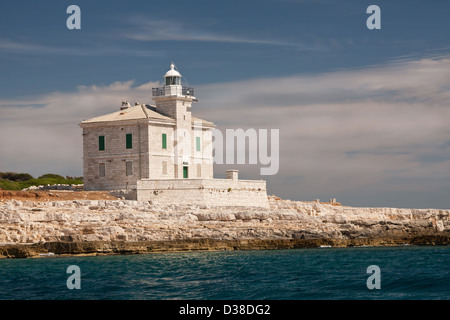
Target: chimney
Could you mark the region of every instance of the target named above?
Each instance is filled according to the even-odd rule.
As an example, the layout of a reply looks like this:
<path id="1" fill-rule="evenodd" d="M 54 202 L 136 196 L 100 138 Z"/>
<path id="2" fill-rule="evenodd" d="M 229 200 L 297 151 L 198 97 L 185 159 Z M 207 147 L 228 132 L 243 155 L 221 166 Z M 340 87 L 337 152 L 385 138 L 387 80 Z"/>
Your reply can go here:
<path id="1" fill-rule="evenodd" d="M 238 181 L 238 171 L 240 170 L 226 170 L 226 179 L 231 179 L 233 181 Z"/>
<path id="2" fill-rule="evenodd" d="M 122 110 L 130 108 L 131 106 L 128 101 L 124 100 L 123 102 L 122 100 L 122 106 L 121 104 L 120 110 Z"/>

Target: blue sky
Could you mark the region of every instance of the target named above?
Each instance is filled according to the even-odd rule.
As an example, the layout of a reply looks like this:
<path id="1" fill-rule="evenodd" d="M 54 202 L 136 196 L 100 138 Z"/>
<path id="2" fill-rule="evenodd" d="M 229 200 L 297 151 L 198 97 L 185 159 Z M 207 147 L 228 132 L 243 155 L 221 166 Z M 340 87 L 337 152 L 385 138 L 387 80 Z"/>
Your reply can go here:
<path id="1" fill-rule="evenodd" d="M 171 61 L 175 63 L 200 100 L 193 112 L 198 116 L 214 121 L 220 129 L 236 127 L 249 128 L 279 128 L 281 165 L 278 175 L 267 177 L 269 192 L 285 198 L 303 200 L 336 198 L 346 204 L 362 206 L 429 207 L 450 208 L 450 139 L 448 127 L 450 38 L 449 1 L 374 1 L 293 1 L 173 1 L 5 1 L 0 14 L 0 130 L 0 171 L 29 172 L 36 175 L 52 172 L 68 175 L 81 175 L 81 130 L 77 125 L 81 120 L 116 110 L 122 98 L 151 103 L 151 85 L 161 80 Z M 68 30 L 66 9 L 71 3 L 81 7 L 81 30 Z M 381 30 L 368 30 L 366 8 L 374 3 L 381 8 Z M 259 168 L 239 167 L 245 178 L 259 179 Z M 218 176 L 225 168 L 216 165 Z"/>
<path id="2" fill-rule="evenodd" d="M 14 97 L 25 92 L 31 94 L 55 90 L 71 90 L 78 85 L 87 85 L 134 79 L 140 84 L 161 76 L 161 66 L 171 60 L 176 61 L 191 82 L 197 84 L 273 76 L 287 76 L 297 74 L 322 72 L 342 68 L 354 68 L 400 58 L 436 54 L 448 51 L 448 10 L 450 5 L 444 1 L 434 1 L 432 6 L 426 1 L 378 1 L 382 14 L 382 30 L 371 31 L 366 28 L 366 8 L 374 1 L 274 1 L 259 0 L 251 1 L 76 1 L 82 11 L 82 30 L 70 31 L 64 26 L 68 16 L 64 11 L 74 1 L 10 1 L 2 4 L 0 27 L 1 34 L 0 68 L 9 78 L 0 89 L 2 96 Z"/>

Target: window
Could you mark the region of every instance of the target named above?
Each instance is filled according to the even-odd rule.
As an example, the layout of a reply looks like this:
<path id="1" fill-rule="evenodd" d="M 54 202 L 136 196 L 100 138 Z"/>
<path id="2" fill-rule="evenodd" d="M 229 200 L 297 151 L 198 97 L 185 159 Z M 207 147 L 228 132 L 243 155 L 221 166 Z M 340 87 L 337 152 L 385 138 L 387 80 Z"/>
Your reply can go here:
<path id="1" fill-rule="evenodd" d="M 196 151 L 201 151 L 201 142 L 200 137 L 196 137 Z"/>
<path id="2" fill-rule="evenodd" d="M 126 161 L 126 176 L 131 176 L 133 175 L 132 164 L 133 164 L 132 161 Z"/>
<path id="3" fill-rule="evenodd" d="M 163 161 L 162 164 L 162 175 L 167 175 L 167 161 Z"/>
<path id="4" fill-rule="evenodd" d="M 164 132 L 162 135 L 162 147 L 163 149 L 167 149 L 167 136 Z"/>
<path id="5" fill-rule="evenodd" d="M 132 134 L 126 134 L 126 149 L 132 149 Z"/>
<path id="6" fill-rule="evenodd" d="M 179 77 L 173 76 L 170 76 L 166 77 L 166 85 L 180 85 L 181 83 L 181 78 Z"/>
<path id="7" fill-rule="evenodd" d="M 99 177 L 105 177 L 106 173 L 105 175 L 105 163 L 99 163 Z"/>
<path id="8" fill-rule="evenodd" d="M 105 149 L 105 137 L 103 136 L 99 136 L 99 151 L 104 151 Z"/>
<path id="9" fill-rule="evenodd" d="M 201 164 L 197 164 L 197 177 L 200 178 L 201 178 L 201 171 L 202 165 Z"/>

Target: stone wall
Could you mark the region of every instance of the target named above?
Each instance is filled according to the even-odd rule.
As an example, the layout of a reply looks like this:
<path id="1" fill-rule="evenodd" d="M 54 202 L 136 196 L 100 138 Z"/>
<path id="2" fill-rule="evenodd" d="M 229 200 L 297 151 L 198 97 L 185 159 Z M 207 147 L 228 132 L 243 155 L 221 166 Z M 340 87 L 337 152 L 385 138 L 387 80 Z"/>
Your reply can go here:
<path id="1" fill-rule="evenodd" d="M 155 204 L 161 205 L 182 204 L 202 205 L 211 206 L 228 206 L 232 205 L 239 206 L 268 208 L 268 204 L 266 188 L 266 182 L 262 180 L 244 180 L 222 179 L 177 179 L 155 180 L 145 179 L 137 182 L 137 201 L 150 201 Z"/>
<path id="2" fill-rule="evenodd" d="M 90 125 L 83 128 L 83 160 L 84 190 L 100 190 L 131 189 L 136 188 L 136 181 L 141 178 L 149 178 L 149 172 L 148 125 L 125 122 L 118 122 L 113 125 L 109 124 L 98 124 L 95 126 Z M 126 134 L 132 134 L 133 144 L 131 149 L 126 149 Z M 105 150 L 99 151 L 99 136 L 105 136 Z M 132 175 L 126 176 L 126 161 L 132 161 Z M 99 163 L 105 163 L 105 177 L 99 177 Z"/>

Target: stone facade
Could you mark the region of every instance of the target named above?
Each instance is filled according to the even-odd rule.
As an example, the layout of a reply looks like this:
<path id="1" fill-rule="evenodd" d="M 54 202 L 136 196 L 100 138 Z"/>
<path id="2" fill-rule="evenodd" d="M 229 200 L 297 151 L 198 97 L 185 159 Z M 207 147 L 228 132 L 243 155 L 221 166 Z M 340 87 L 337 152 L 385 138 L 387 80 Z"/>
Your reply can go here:
<path id="1" fill-rule="evenodd" d="M 146 121 L 135 121 L 133 122 L 114 122 L 90 124 L 83 124 L 83 157 L 85 184 L 85 190 L 105 190 L 128 189 L 136 188 L 136 181 L 140 179 L 164 179 L 183 178 L 183 167 L 188 168 L 188 178 L 211 179 L 213 175 L 212 142 L 212 135 L 209 128 L 192 126 L 191 133 L 190 152 L 181 149 L 177 149 L 174 135 L 178 133 L 184 133 L 184 131 L 176 130 L 174 125 L 168 124 L 157 124 Z M 105 150 L 99 150 L 99 136 L 104 136 Z M 132 148 L 126 149 L 126 138 L 127 134 L 131 135 Z M 198 137 L 201 144 L 200 151 L 195 150 Z M 102 163 L 105 167 L 103 177 L 99 168 Z M 132 169 L 127 172 L 127 162 L 131 162 Z M 165 134 L 166 147 L 162 148 L 163 138 Z"/>
<path id="2" fill-rule="evenodd" d="M 111 122 L 92 125 L 85 125 L 83 128 L 83 172 L 84 176 L 85 190 L 104 190 L 127 189 L 136 188 L 136 180 L 143 178 L 149 178 L 150 153 L 149 152 L 149 125 L 144 123 Z M 131 133 L 133 141 L 133 148 L 129 149 L 126 148 L 126 135 Z M 99 150 L 99 137 L 104 136 L 104 142 L 105 146 L 104 150 Z M 126 170 L 127 162 L 131 162 L 131 173 L 127 174 Z M 100 172 L 100 166 L 104 164 L 104 177 Z"/>

